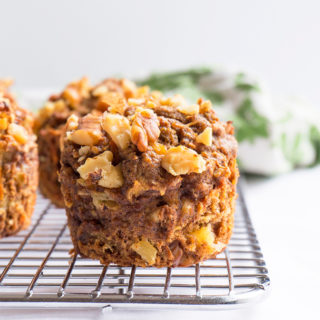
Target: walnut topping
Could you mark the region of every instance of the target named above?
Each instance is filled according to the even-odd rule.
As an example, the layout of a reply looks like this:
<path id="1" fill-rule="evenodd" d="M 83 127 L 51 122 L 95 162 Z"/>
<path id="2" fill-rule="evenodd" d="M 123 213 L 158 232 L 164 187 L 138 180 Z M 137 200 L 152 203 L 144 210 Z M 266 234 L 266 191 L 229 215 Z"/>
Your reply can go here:
<path id="1" fill-rule="evenodd" d="M 73 82 L 68 85 L 65 89 L 62 94 L 62 96 L 70 105 L 70 106 L 74 108 L 81 102 L 82 98 L 87 98 L 89 95 L 89 91 L 90 87 L 89 86 L 88 79 L 85 77 L 77 81 Z"/>
<path id="2" fill-rule="evenodd" d="M 209 100 L 203 101 L 199 99 L 200 112 L 203 113 L 210 111 L 212 108 L 212 104 Z"/>
<path id="3" fill-rule="evenodd" d="M 134 82 L 131 81 L 127 79 L 122 79 L 121 82 L 122 87 L 124 91 L 126 97 L 129 98 L 134 97 L 136 92 L 137 88 Z"/>
<path id="4" fill-rule="evenodd" d="M 113 114 L 106 112 L 103 115 L 102 124 L 102 128 L 108 133 L 115 144 L 122 150 L 127 148 L 130 143 L 130 127 L 129 120 L 123 116 L 122 116 L 118 114 Z"/>
<path id="5" fill-rule="evenodd" d="M 158 138 L 160 134 L 159 123 L 156 114 L 152 110 L 148 109 L 137 108 L 132 125 L 131 130 L 131 139 L 134 144 L 138 147 L 139 151 L 144 152 L 148 149 L 148 145 L 154 143 Z"/>
<path id="6" fill-rule="evenodd" d="M 21 126 L 14 123 L 11 123 L 8 127 L 8 133 L 13 136 L 16 141 L 22 144 L 26 143 L 28 138 L 28 134 L 25 128 Z"/>
<path id="7" fill-rule="evenodd" d="M 8 126 L 8 119 L 6 118 L 0 118 L 0 130 L 6 130 Z"/>
<path id="8" fill-rule="evenodd" d="M 123 114 L 127 106 L 126 101 L 122 95 L 116 92 L 106 92 L 101 98 L 98 103 L 98 105 L 99 109 L 103 109 L 104 110 L 108 109 L 109 112 Z"/>
<path id="9" fill-rule="evenodd" d="M 106 151 L 101 154 L 93 158 L 88 158 L 84 164 L 77 169 L 81 177 L 81 178 L 85 180 L 89 178 L 90 174 L 96 173 L 101 174 L 101 178 L 99 179 L 98 184 L 103 187 L 110 188 L 118 188 L 122 186 L 124 182 L 123 178 L 120 164 L 116 166 L 112 165 L 113 154 L 109 151 Z"/>
<path id="10" fill-rule="evenodd" d="M 142 259 L 148 263 L 149 265 L 153 265 L 155 263 L 157 254 L 157 249 L 147 240 L 142 240 L 138 242 L 133 244 L 131 247 L 132 251 L 133 250 L 140 255 Z"/>
<path id="11" fill-rule="evenodd" d="M 177 107 L 177 110 L 182 113 L 188 115 L 195 115 L 199 113 L 199 106 L 198 104 L 195 104 L 191 105 L 181 105 Z"/>
<path id="12" fill-rule="evenodd" d="M 66 127 L 66 129 L 70 131 L 75 130 L 78 128 L 79 123 L 79 119 L 76 115 L 72 114 L 67 120 Z"/>
<path id="13" fill-rule="evenodd" d="M 187 104 L 186 100 L 185 99 L 182 95 L 178 94 L 177 94 L 172 97 L 162 98 L 160 100 L 160 104 L 162 105 L 166 105 L 175 107 L 182 106 L 186 106 Z"/>
<path id="14" fill-rule="evenodd" d="M 165 145 L 161 144 L 162 143 L 154 142 L 156 143 L 152 144 L 152 147 L 154 151 L 158 154 L 162 155 L 166 154 L 167 150 Z"/>
<path id="15" fill-rule="evenodd" d="M 202 173 L 206 168 L 205 161 L 202 156 L 197 153 L 193 150 L 184 146 L 174 147 L 170 148 L 163 158 L 161 163 L 162 167 L 166 170 L 171 174 L 175 176 L 192 173 L 193 172 L 198 173 Z"/>
<path id="16" fill-rule="evenodd" d="M 207 127 L 203 132 L 196 137 L 196 142 L 201 143 L 207 146 L 212 146 L 212 129 L 211 127 Z"/>
<path id="17" fill-rule="evenodd" d="M 135 106 L 135 107 L 143 105 L 145 103 L 145 99 L 141 98 L 138 99 L 134 98 L 129 98 L 128 100 L 128 104 L 131 106 Z"/>
<path id="18" fill-rule="evenodd" d="M 100 118 L 96 116 L 90 114 L 80 119 L 78 129 L 73 132 L 69 135 L 69 139 L 75 143 L 81 145 L 83 145 L 92 146 L 96 144 L 101 140 L 103 136 L 102 135 L 100 122 Z M 71 123 L 74 123 L 74 119 L 72 120 L 71 118 Z"/>

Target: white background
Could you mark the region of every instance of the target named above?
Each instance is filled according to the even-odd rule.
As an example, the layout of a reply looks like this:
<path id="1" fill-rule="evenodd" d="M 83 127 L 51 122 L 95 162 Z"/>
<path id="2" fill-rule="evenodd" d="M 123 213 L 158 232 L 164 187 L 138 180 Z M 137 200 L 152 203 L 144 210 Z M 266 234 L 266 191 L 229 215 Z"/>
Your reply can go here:
<path id="1" fill-rule="evenodd" d="M 255 73 L 265 80 L 276 94 L 301 95 L 320 107 L 319 83 L 320 61 L 320 1 L 300 1 L 278 0 L 260 1 L 240 0 L 230 1 L 142 0 L 92 1 L 58 0 L 53 1 L 35 0 L 21 1 L 13 0 L 0 2 L 0 76 L 10 76 L 16 79 L 16 88 L 21 89 L 61 88 L 66 82 L 85 74 L 94 80 L 115 74 L 130 76 L 142 75 L 154 70 L 166 70 L 202 64 L 217 64 L 237 66 Z M 272 179 L 249 181 L 247 192 L 247 198 L 253 220 L 270 271 L 271 287 L 269 298 L 261 303 L 241 310 L 224 312 L 168 312 L 124 313 L 116 310 L 107 314 L 106 318 L 131 319 L 193 318 L 214 319 L 302 319 L 319 319 L 318 299 L 320 283 L 319 232 L 320 214 L 319 210 L 320 168 L 302 170 Z M 20 318 L 23 314 L 32 318 L 53 319 L 61 317 L 70 318 L 74 315 L 72 311 L 52 310 L 8 310 L 1 308 L 0 318 Z M 99 312 L 84 309 L 77 315 L 77 319 L 96 318 Z"/>
<path id="2" fill-rule="evenodd" d="M 16 84 L 18 88 L 35 87 L 61 87 L 67 82 L 85 74 L 95 81 L 109 75 L 118 74 L 133 76 L 142 75 L 154 70 L 172 69 L 202 64 L 218 64 L 235 66 L 251 71 L 264 79 L 275 93 L 294 95 L 299 94 L 320 107 L 319 83 L 320 65 L 320 1 L 312 0 L 297 1 L 293 0 L 220 0 L 126 0 L 56 0 L 52 1 L 44 0 L 0 0 L 0 76 L 10 76 L 16 79 Z"/>

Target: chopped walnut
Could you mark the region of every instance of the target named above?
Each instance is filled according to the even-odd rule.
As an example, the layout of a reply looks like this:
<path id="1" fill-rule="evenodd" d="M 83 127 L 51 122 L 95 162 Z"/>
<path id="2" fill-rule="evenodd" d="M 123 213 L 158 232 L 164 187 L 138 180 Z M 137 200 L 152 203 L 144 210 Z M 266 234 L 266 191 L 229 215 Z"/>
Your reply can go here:
<path id="1" fill-rule="evenodd" d="M 166 154 L 167 150 L 165 145 L 157 142 L 156 141 L 153 145 L 152 143 L 152 147 L 154 151 L 158 154 L 162 155 Z"/>
<path id="2" fill-rule="evenodd" d="M 171 174 L 175 176 L 192 173 L 202 173 L 206 169 L 206 165 L 205 161 L 202 156 L 193 150 L 184 146 L 174 147 L 170 148 L 163 158 L 161 163 L 162 167 L 166 170 Z"/>
<path id="3" fill-rule="evenodd" d="M 123 114 L 127 106 L 127 105 L 126 101 L 122 95 L 116 92 L 106 92 L 101 98 L 98 103 L 98 108 L 101 110 L 107 110 L 111 113 L 116 113 Z"/>
<path id="4" fill-rule="evenodd" d="M 203 132 L 196 137 L 196 142 L 201 143 L 207 146 L 212 146 L 212 129 L 211 127 L 207 127 Z"/>
<path id="5" fill-rule="evenodd" d="M 132 251 L 133 250 L 140 255 L 142 259 L 148 263 L 149 265 L 153 265 L 155 263 L 157 254 L 157 249 L 147 240 L 142 240 L 138 242 L 133 244 L 131 247 Z"/>
<path id="6" fill-rule="evenodd" d="M 103 115 L 102 124 L 102 128 L 108 133 L 115 144 L 121 149 L 125 149 L 129 146 L 130 142 L 130 127 L 129 120 L 123 116 L 122 116 L 118 114 L 113 114 L 106 112 Z"/>
<path id="7" fill-rule="evenodd" d="M 10 123 L 8 127 L 8 133 L 13 136 L 16 141 L 22 144 L 24 144 L 26 143 L 28 138 L 28 134 L 25 128 L 24 127 L 14 123 Z"/>
<path id="8" fill-rule="evenodd" d="M 215 250 L 215 245 L 214 243 L 215 239 L 215 235 L 213 231 L 212 232 L 212 228 L 211 223 L 207 225 L 202 227 L 190 233 L 190 238 L 194 241 L 192 241 L 194 245 L 192 249 L 193 249 L 194 252 L 198 247 L 205 245 L 209 254 L 213 253 Z"/>
<path id="9" fill-rule="evenodd" d="M 68 85 L 65 89 L 62 94 L 62 97 L 69 103 L 71 107 L 75 108 L 81 101 L 83 98 L 87 98 L 89 95 L 89 91 L 90 89 L 88 79 L 85 77 L 77 81 L 73 82 Z"/>
<path id="10" fill-rule="evenodd" d="M 126 97 L 129 98 L 134 97 L 136 93 L 137 88 L 134 82 L 131 81 L 127 79 L 122 79 L 121 82 L 122 87 L 124 91 Z"/>
<path id="11" fill-rule="evenodd" d="M 79 120 L 79 124 L 78 128 L 69 135 L 69 139 L 75 143 L 81 145 L 83 145 L 92 146 L 96 144 L 103 138 L 101 128 L 100 122 L 100 118 L 96 116 L 90 114 L 86 116 Z"/>
<path id="12" fill-rule="evenodd" d="M 160 104 L 162 105 L 166 105 L 175 107 L 182 106 L 186 106 L 187 104 L 186 100 L 185 99 L 182 95 L 178 94 L 177 94 L 172 97 L 162 98 L 160 100 Z"/>
<path id="13" fill-rule="evenodd" d="M 101 154 L 93 158 L 88 158 L 84 164 L 77 169 L 82 179 L 87 180 L 90 174 L 96 173 L 100 173 L 101 177 L 98 182 L 100 186 L 108 188 L 118 188 L 122 186 L 124 182 L 123 178 L 120 164 L 116 166 L 112 165 L 113 154 L 109 151 L 106 151 Z"/>
<path id="14" fill-rule="evenodd" d="M 142 86 L 137 88 L 135 96 L 139 98 L 142 97 L 144 97 L 148 95 L 150 90 L 149 87 L 150 86 Z"/>
<path id="15" fill-rule="evenodd" d="M 138 147 L 139 151 L 144 152 L 148 149 L 148 145 L 154 143 L 158 138 L 160 134 L 159 123 L 156 114 L 152 110 L 146 109 L 138 108 L 135 114 L 131 129 L 131 139 L 134 144 Z"/>
<path id="16" fill-rule="evenodd" d="M 79 122 L 79 118 L 75 115 L 74 114 L 72 115 L 67 119 L 66 128 L 66 129 L 70 131 L 75 130 L 78 128 Z"/>
<path id="17" fill-rule="evenodd" d="M 210 111 L 212 108 L 212 103 L 208 100 L 204 101 L 201 100 L 200 102 L 199 100 L 200 112 L 203 113 Z"/>
<path id="18" fill-rule="evenodd" d="M 106 206 L 107 208 L 111 210 L 115 210 L 119 209 L 119 204 L 115 201 L 105 192 L 95 192 L 93 191 L 90 193 L 93 201 L 94 206 L 98 209 L 102 209 Z"/>
<path id="19" fill-rule="evenodd" d="M 195 104 L 191 105 L 179 105 L 177 108 L 178 111 L 184 114 L 189 115 L 195 115 L 199 113 L 199 106 L 198 104 Z"/>
<path id="20" fill-rule="evenodd" d="M 136 106 L 140 106 L 144 104 L 145 104 L 145 99 L 141 98 L 137 99 L 138 98 L 129 98 L 128 100 L 128 104 L 131 106 L 138 107 Z"/>
<path id="21" fill-rule="evenodd" d="M 0 130 L 6 130 L 8 126 L 8 119 L 6 118 L 0 118 Z"/>

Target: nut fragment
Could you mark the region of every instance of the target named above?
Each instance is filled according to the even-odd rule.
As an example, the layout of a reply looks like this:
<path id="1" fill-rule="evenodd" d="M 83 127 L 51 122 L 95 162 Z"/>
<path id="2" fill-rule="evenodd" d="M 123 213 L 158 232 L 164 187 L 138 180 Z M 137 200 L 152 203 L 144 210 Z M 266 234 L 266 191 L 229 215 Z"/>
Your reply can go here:
<path id="1" fill-rule="evenodd" d="M 212 146 L 212 129 L 211 127 L 207 127 L 203 132 L 196 137 L 196 142 L 201 143 L 207 146 Z"/>
<path id="2" fill-rule="evenodd" d="M 177 94 L 172 97 L 162 98 L 160 100 L 160 104 L 162 105 L 166 105 L 175 107 L 182 106 L 187 106 L 187 103 L 185 99 L 182 95 L 178 94 Z"/>
<path id="3" fill-rule="evenodd" d="M 184 146 L 174 147 L 170 148 L 163 158 L 161 163 L 162 167 L 168 171 L 171 174 L 175 176 L 192 173 L 192 172 L 199 173 L 203 172 L 206 168 L 205 161 L 202 156 L 195 152 L 195 151 Z"/>
<path id="4" fill-rule="evenodd" d="M 195 115 L 199 113 L 199 106 L 198 104 L 195 104 L 191 105 L 181 105 L 177 107 L 177 110 L 182 113 L 188 115 Z"/>
<path id="5" fill-rule="evenodd" d="M 0 118 L 0 130 L 6 130 L 8 126 L 8 119 L 6 118 Z"/>
<path id="6" fill-rule="evenodd" d="M 148 144 L 154 143 L 158 138 L 160 134 L 159 123 L 156 114 L 152 110 L 139 108 L 136 111 L 132 125 L 131 130 L 131 139 L 134 144 L 138 147 L 139 151 L 144 152 L 148 150 Z"/>
<path id="7" fill-rule="evenodd" d="M 79 123 L 79 119 L 76 115 L 72 114 L 67 120 L 67 122 L 66 126 L 67 130 L 74 130 L 78 128 Z"/>
<path id="8" fill-rule="evenodd" d="M 126 106 L 126 101 L 122 95 L 116 92 L 106 92 L 101 98 L 98 103 L 98 108 L 103 110 L 107 110 L 112 113 L 116 113 L 123 114 L 127 105 Z"/>
<path id="9" fill-rule="evenodd" d="M 98 143 L 103 136 L 102 135 L 100 122 L 100 118 L 96 116 L 90 114 L 80 119 L 78 129 L 71 133 L 69 137 L 70 140 L 77 144 L 82 145 L 92 146 Z M 74 120 L 76 119 L 71 119 L 72 126 L 74 126 L 76 121 Z"/>
<path id="10" fill-rule="evenodd" d="M 121 149 L 126 149 L 130 143 L 130 127 L 129 120 L 123 116 L 122 116 L 118 114 L 113 114 L 106 112 L 105 112 L 103 116 L 102 123 L 102 128 L 109 134 L 111 138 L 117 146 Z"/>
<path id="11" fill-rule="evenodd" d="M 77 81 L 73 82 L 68 85 L 65 89 L 62 94 L 62 96 L 65 100 L 69 102 L 70 106 L 74 108 L 81 102 L 82 98 L 87 98 L 89 94 L 89 88 L 90 90 L 88 79 L 85 77 Z"/>
<path id="12" fill-rule="evenodd" d="M 119 204 L 115 201 L 105 192 L 95 192 L 93 191 L 90 193 L 93 201 L 94 206 L 98 209 L 103 209 L 105 205 L 108 209 L 112 210 L 116 210 L 119 209 Z"/>
<path id="13" fill-rule="evenodd" d="M 16 141 L 22 144 L 26 143 L 27 142 L 28 134 L 25 128 L 21 126 L 14 123 L 11 123 L 8 127 L 8 133 L 13 136 Z"/>
<path id="14" fill-rule="evenodd" d="M 212 108 L 212 104 L 209 100 L 203 101 L 201 100 L 199 104 L 200 106 L 200 112 L 203 113 L 210 111 Z"/>
<path id="15" fill-rule="evenodd" d="M 157 254 L 157 249 L 147 240 L 142 240 L 138 242 L 133 244 L 131 247 L 132 251 L 133 250 L 140 255 L 142 259 L 148 263 L 149 265 L 153 265 L 155 262 Z"/>
<path id="16" fill-rule="evenodd" d="M 77 169 L 82 179 L 87 180 L 90 174 L 96 173 L 100 173 L 101 177 L 98 183 L 101 186 L 108 188 L 118 188 L 122 186 L 124 182 L 120 165 L 114 166 L 112 164 L 113 155 L 111 151 L 106 151 L 101 154 L 93 158 L 88 158 L 84 164 Z"/>
<path id="17" fill-rule="evenodd" d="M 207 247 L 208 253 L 209 254 L 213 253 L 215 249 L 215 243 L 214 245 L 215 238 L 215 234 L 213 233 L 211 224 L 209 224 L 197 230 L 193 231 L 190 235 L 191 239 L 193 239 L 194 244 L 195 243 L 194 249 L 195 251 L 197 247 L 204 245 Z"/>
<path id="18" fill-rule="evenodd" d="M 129 98 L 134 97 L 136 92 L 137 88 L 134 82 L 131 81 L 127 79 L 122 79 L 121 82 L 122 87 L 124 91 L 126 97 Z"/>

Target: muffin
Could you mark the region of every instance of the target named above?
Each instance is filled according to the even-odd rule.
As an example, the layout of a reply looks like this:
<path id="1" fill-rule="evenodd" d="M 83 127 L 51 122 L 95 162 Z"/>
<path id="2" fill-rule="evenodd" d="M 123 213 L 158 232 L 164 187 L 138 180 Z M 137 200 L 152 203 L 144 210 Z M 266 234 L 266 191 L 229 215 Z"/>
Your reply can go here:
<path id="1" fill-rule="evenodd" d="M 135 85 L 127 80 L 107 79 L 93 87 L 90 86 L 87 78 L 82 78 L 81 80 L 68 84 L 61 94 L 51 96 L 44 106 L 39 112 L 36 119 L 35 127 L 35 131 L 38 137 L 38 142 L 40 166 L 40 190 L 43 195 L 51 200 L 56 206 L 60 207 L 64 206 L 63 198 L 60 189 L 60 184 L 58 180 L 58 172 L 60 168 L 60 157 L 59 140 L 64 126 L 68 117 L 73 114 L 80 116 L 86 115 L 93 110 L 100 112 L 105 111 L 109 105 L 110 101 L 117 102 L 115 99 L 125 99 L 132 96 L 132 94 L 135 89 Z M 115 92 L 118 95 L 114 96 Z"/>
<path id="2" fill-rule="evenodd" d="M 10 82 L 0 81 L 0 161 L 1 165 L 0 172 L 0 238 L 13 235 L 23 229 L 27 228 L 30 224 L 36 198 L 36 191 L 38 183 L 38 157 L 36 139 L 32 131 L 33 122 L 33 118 L 31 114 L 18 106 L 14 98 L 6 89 Z"/>
<path id="3" fill-rule="evenodd" d="M 188 266 L 215 256 L 225 248 L 231 236 L 233 225 L 234 206 L 236 195 L 235 191 L 238 174 L 236 161 L 237 147 L 231 122 L 224 123 L 219 121 L 209 101 L 198 100 L 196 104 L 190 105 L 180 96 L 165 98 L 158 92 L 149 92 L 145 89 L 139 99 L 128 99 L 125 104 L 110 105 L 102 115 L 92 114 L 80 117 L 74 115 L 69 118 L 61 139 L 61 165 L 60 176 L 61 188 L 65 203 L 69 227 L 75 251 L 85 257 L 99 259 L 102 264 L 114 263 L 121 266 L 162 267 Z"/>

